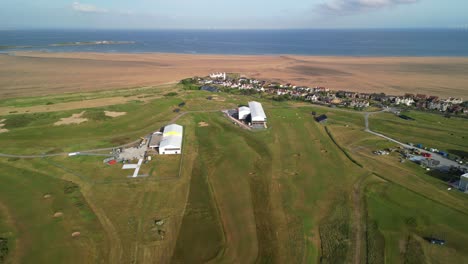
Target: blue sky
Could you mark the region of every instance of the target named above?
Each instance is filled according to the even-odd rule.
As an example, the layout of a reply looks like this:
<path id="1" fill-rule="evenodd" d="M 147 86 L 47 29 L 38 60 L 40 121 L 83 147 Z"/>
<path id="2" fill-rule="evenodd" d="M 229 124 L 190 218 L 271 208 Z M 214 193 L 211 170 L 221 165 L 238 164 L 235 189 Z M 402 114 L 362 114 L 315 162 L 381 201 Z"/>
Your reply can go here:
<path id="1" fill-rule="evenodd" d="M 0 28 L 114 28 L 127 29 L 131 28 L 148 29 L 256 29 L 311 28 L 395 28 L 428 27 L 468 27 L 468 0 L 462 0 L 233 0 L 229 1 L 221 0 L 134 0 L 130 1 L 116 0 L 82 0 L 78 1 L 56 0 L 3 0 L 0 6 Z"/>

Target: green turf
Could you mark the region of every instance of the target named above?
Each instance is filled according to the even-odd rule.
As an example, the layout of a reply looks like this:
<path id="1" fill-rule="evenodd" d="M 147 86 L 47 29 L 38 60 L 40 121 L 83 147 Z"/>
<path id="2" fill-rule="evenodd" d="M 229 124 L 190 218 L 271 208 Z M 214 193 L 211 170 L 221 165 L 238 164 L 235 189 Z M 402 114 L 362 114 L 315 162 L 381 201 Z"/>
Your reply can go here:
<path id="1" fill-rule="evenodd" d="M 16 168 L 7 162 L 1 161 L 2 170 L 0 174 L 1 181 L 0 188 L 0 199 L 9 212 L 12 221 L 7 225 L 2 221 L 2 233 L 10 234 L 11 244 L 15 243 L 13 248 L 17 248 L 19 254 L 10 253 L 13 260 L 23 263 L 78 263 L 99 261 L 105 254 L 105 248 L 98 245 L 102 243 L 103 235 L 99 223 L 80 192 L 80 187 L 70 182 L 57 179 L 48 175 L 29 170 Z M 53 218 L 54 212 L 63 212 L 63 217 Z M 81 237 L 72 238 L 72 232 L 81 232 Z M 49 199 L 43 197 L 47 194 L 51 194 Z"/>
<path id="2" fill-rule="evenodd" d="M 202 262 L 210 260 L 214 263 L 333 263 L 352 262 L 356 244 L 355 191 L 359 191 L 364 201 L 362 207 L 363 245 L 361 260 L 367 258 L 369 263 L 399 263 L 421 256 L 437 264 L 445 259 L 466 261 L 466 224 L 467 197 L 454 191 L 448 192 L 445 184 L 411 163 L 400 164 L 396 155 L 383 157 L 371 155 L 374 150 L 393 146 L 388 142 L 364 132 L 363 113 L 293 102 L 275 102 L 259 95 L 245 96 L 233 94 L 177 90 L 177 95 L 153 99 L 147 102 L 136 101 L 119 105 L 61 112 L 4 116 L 8 132 L 0 134 L 0 153 L 54 153 L 115 146 L 133 141 L 160 128 L 179 115 L 173 110 L 190 111 L 176 122 L 184 126 L 184 156 L 160 157 L 142 166 L 142 173 L 149 174 L 147 178 L 127 179 L 129 172 L 121 170 L 121 164 L 110 166 L 102 163 L 102 157 L 59 157 L 30 160 L 0 158 L 0 201 L 8 208 L 22 208 L 18 210 L 0 210 L 0 216 L 14 212 L 15 222 L 0 220 L 0 237 L 8 235 L 9 255 L 19 252 L 20 260 L 43 259 L 49 255 L 53 263 L 71 258 L 77 262 L 131 263 L 162 262 Z M 389 114 L 377 114 L 371 118 L 371 128 L 387 130 L 404 140 L 411 133 L 423 133 L 434 122 L 443 122 L 443 126 L 413 142 L 429 141 L 466 152 L 467 146 L 463 140 L 465 120 L 444 118 L 424 113 L 410 112 L 415 124 L 413 130 L 405 130 L 407 121 L 396 119 Z M 261 131 L 246 131 L 232 124 L 218 110 L 232 108 L 252 100 L 262 101 L 268 117 L 268 129 Z M 86 110 L 87 122 L 77 125 L 52 126 L 57 120 Z M 23 99 L 18 104 L 23 106 L 78 99 L 72 95 L 61 98 L 48 97 Z M 430 232 L 443 236 L 448 242 L 447 247 L 434 247 L 421 239 Z M 29 228 L 34 247 L 20 243 L 25 232 L 20 228 Z M 365 181 L 361 189 L 355 185 L 358 180 L 373 173 L 379 176 L 378 180 Z M 329 119 L 326 125 L 315 123 L 312 113 L 328 115 Z M 82 232 L 81 240 L 72 240 L 70 231 L 78 226 Z M 104 111 L 128 112 L 124 116 L 113 118 L 105 117 Z M 43 203 L 42 194 L 50 191 L 56 198 L 49 204 Z M 64 212 L 64 220 L 50 218 L 51 212 L 59 209 Z M 148 90 L 128 91 L 128 95 L 151 96 Z M 443 133 L 453 133 L 457 140 L 451 141 L 443 138 Z M 387 122 L 391 123 L 403 132 L 389 129 Z M 155 223 L 162 219 L 164 223 L 161 227 Z M 6 106 L 14 101 L 2 101 Z M 209 126 L 198 126 L 203 121 Z M 69 223 L 67 216 L 74 216 Z"/>
<path id="3" fill-rule="evenodd" d="M 415 119 L 413 120 L 405 120 L 393 114 L 387 113 L 372 115 L 370 119 L 370 125 L 371 129 L 406 143 L 421 144 L 425 147 L 438 149 L 454 155 L 468 159 L 468 120 L 463 118 L 447 118 L 442 115 L 413 111 L 401 113 Z"/>
<path id="4" fill-rule="evenodd" d="M 466 245 L 468 242 L 468 226 L 466 223 L 468 216 L 417 195 L 393 184 L 387 183 L 377 183 L 368 188 L 366 195 L 368 202 L 369 217 L 378 224 L 379 231 L 383 233 L 386 240 L 385 255 L 387 263 L 393 263 L 402 262 L 402 248 L 398 243 L 405 243 L 407 237 L 412 235 L 422 238 L 428 236 L 433 236 L 447 240 L 446 246 L 425 245 L 427 249 L 424 253 L 431 262 L 441 263 L 440 254 L 435 254 L 431 252 L 431 248 L 440 247 L 439 250 L 450 252 L 452 249 L 458 253 L 442 261 L 445 263 L 463 263 L 468 261 L 468 252 Z M 416 254 L 419 258 L 419 246 L 413 244 L 417 243 L 411 240 L 409 247 L 418 252 L 408 253 L 407 258 L 413 258 L 412 254 Z M 418 243 L 429 243 L 426 241 L 422 240 Z"/>

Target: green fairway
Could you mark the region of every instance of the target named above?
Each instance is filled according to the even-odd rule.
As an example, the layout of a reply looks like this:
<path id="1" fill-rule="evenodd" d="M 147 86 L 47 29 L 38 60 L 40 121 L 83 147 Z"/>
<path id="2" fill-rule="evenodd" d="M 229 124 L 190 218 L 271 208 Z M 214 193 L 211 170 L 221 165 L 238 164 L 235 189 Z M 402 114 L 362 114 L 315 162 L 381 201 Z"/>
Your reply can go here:
<path id="1" fill-rule="evenodd" d="M 468 197 L 458 191 L 448 191 L 445 182 L 428 175 L 419 166 L 409 162 L 400 163 L 397 155 L 375 156 L 371 151 L 391 147 L 395 144 L 364 132 L 364 113 L 294 102 L 278 102 L 255 96 L 180 90 L 176 87 L 170 87 L 171 94 L 150 89 L 118 91 L 119 96 L 144 96 L 146 100 L 127 102 L 110 106 L 82 108 L 56 112 L 9 114 L 1 117 L 9 131 L 0 134 L 0 152 L 16 154 L 58 153 L 111 147 L 135 141 L 171 122 L 184 126 L 183 155 L 167 156 L 154 156 L 151 162 L 142 165 L 140 173 L 148 176 L 135 179 L 127 178 L 131 172 L 122 170 L 122 164 L 109 165 L 102 162 L 105 157 L 64 155 L 37 159 L 0 158 L 0 258 L 6 256 L 7 261 L 61 263 L 66 262 L 89 263 L 255 263 L 383 263 L 399 263 L 420 258 L 433 263 L 442 263 L 444 259 L 466 261 L 468 254 L 463 246 L 467 244 Z M 404 141 L 427 144 L 446 150 L 468 151 L 464 139 L 466 120 L 445 118 L 411 111 L 414 126 L 407 128 L 406 121 L 388 114 L 374 114 L 370 120 L 371 128 Z M 268 130 L 248 131 L 233 124 L 219 110 L 234 108 L 251 100 L 262 102 L 268 117 Z M 50 103 L 73 102 L 85 95 L 76 94 L 62 96 L 18 99 L 17 103 L 24 107 Z M 56 121 L 83 112 L 84 123 L 55 126 Z M 429 244 L 422 238 L 429 235 L 440 236 L 448 241 L 446 247 L 437 247 Z M 315 122 L 312 112 L 329 116 L 326 125 Z M 422 136 L 433 122 L 443 122 L 441 126 Z M 103 98 L 108 92 L 87 94 L 85 98 Z M 127 114 L 116 117 L 105 116 L 104 110 Z M 15 105 L 15 99 L 0 101 L 0 106 Z M 444 139 L 445 133 L 451 134 L 456 140 Z M 80 232 L 80 237 L 72 237 L 72 232 Z"/>

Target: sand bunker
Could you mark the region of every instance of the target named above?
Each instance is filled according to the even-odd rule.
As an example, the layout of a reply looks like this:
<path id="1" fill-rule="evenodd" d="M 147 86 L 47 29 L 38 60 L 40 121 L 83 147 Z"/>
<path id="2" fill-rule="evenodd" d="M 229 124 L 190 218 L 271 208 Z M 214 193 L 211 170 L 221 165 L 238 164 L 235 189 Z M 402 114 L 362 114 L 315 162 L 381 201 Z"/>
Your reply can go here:
<path id="1" fill-rule="evenodd" d="M 82 234 L 79 232 L 73 232 L 72 235 L 72 237 L 78 237 Z"/>
<path id="2" fill-rule="evenodd" d="M 0 133 L 4 133 L 10 131 L 7 129 L 2 127 L 6 124 L 4 124 L 2 123 L 6 120 L 4 119 L 2 120 L 0 120 Z"/>
<path id="3" fill-rule="evenodd" d="M 88 119 L 84 118 L 82 118 L 82 115 L 86 112 L 84 111 L 82 112 L 77 114 L 73 114 L 71 117 L 65 118 L 61 118 L 61 120 L 53 124 L 57 126 L 63 125 L 76 124 L 79 124 L 88 121 Z"/>
<path id="4" fill-rule="evenodd" d="M 46 194 L 42 197 L 45 199 L 47 199 L 51 198 L 51 195 L 50 194 Z"/>
<path id="5" fill-rule="evenodd" d="M 209 124 L 205 122 L 199 122 L 198 125 L 200 127 L 205 127 L 209 126 Z"/>
<path id="6" fill-rule="evenodd" d="M 61 212 L 58 212 L 54 213 L 53 217 L 56 218 L 64 216 L 63 215 L 63 213 Z"/>
<path id="7" fill-rule="evenodd" d="M 104 111 L 106 116 L 115 118 L 116 117 L 122 116 L 128 114 L 125 112 L 116 112 L 108 111 Z"/>
<path id="8" fill-rule="evenodd" d="M 224 102 L 225 100 L 225 98 L 221 97 L 216 96 L 218 95 L 213 95 L 212 98 L 212 100 L 217 101 L 219 101 Z"/>

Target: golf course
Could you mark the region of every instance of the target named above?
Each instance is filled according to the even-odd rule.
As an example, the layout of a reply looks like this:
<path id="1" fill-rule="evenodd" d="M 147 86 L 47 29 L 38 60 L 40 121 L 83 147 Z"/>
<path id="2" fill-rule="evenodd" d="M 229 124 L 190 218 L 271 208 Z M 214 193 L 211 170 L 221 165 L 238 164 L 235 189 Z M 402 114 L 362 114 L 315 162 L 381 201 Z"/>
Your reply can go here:
<path id="1" fill-rule="evenodd" d="M 365 131 L 364 111 L 326 107 L 293 101 L 278 102 L 264 98 L 259 94 L 251 96 L 181 89 L 176 83 L 116 90 L 17 98 L 0 99 L 0 263 L 468 263 L 468 195 L 449 187 L 443 179 L 409 161 L 402 163 L 397 152 L 382 157 L 371 152 L 385 148 L 397 148 L 396 144 Z M 372 112 L 369 119 L 371 129 L 403 142 L 421 143 L 459 156 L 468 153 L 468 119 L 412 111 L 404 112 L 415 120 L 404 120 L 390 113 Z M 142 165 L 141 170 L 147 177 L 131 178 L 120 164 L 110 165 L 102 162 L 113 147 L 126 145 L 175 122 L 184 127 L 182 155 L 155 155 L 151 161 Z M 235 108 L 253 100 L 261 102 L 268 118 L 268 128 L 263 130 L 246 130 L 235 124 L 220 111 Z M 92 151 L 104 156 L 69 156 L 68 153 Z M 445 245 L 435 245 L 427 241 L 428 236 L 446 240 Z M 323 124 L 315 121 L 312 112 L 318 115 L 326 114 L 329 120 Z"/>

